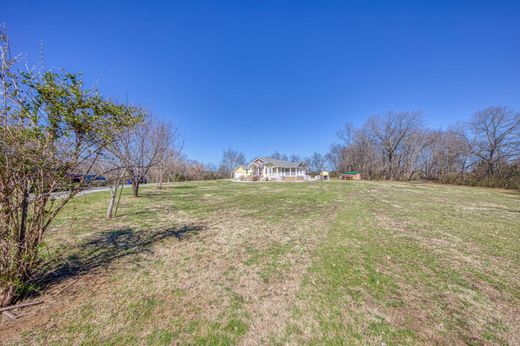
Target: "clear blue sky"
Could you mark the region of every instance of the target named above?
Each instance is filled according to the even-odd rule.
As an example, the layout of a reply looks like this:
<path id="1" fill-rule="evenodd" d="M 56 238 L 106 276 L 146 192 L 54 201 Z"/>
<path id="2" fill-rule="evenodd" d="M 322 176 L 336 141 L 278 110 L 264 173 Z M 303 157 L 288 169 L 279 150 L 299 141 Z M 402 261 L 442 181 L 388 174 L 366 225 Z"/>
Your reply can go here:
<path id="1" fill-rule="evenodd" d="M 177 122 L 185 141 L 185 151 L 190 158 L 208 162 L 219 162 L 223 148 L 231 147 L 244 152 L 248 158 L 277 151 L 307 155 L 314 151 L 325 152 L 335 139 L 335 132 L 346 120 L 360 125 L 369 115 L 390 110 L 424 110 L 428 125 L 439 128 L 466 118 L 476 110 L 492 105 L 507 105 L 520 111 L 520 1 L 405 1 L 221 1 L 198 2 L 90 1 L 5 1 L 0 8 L 0 22 L 6 22 L 15 50 L 28 53 L 29 61 L 38 62 L 40 40 L 44 40 L 46 65 L 83 73 L 88 82 L 97 83 L 106 96 L 134 102 L 150 109 L 159 117 Z"/>

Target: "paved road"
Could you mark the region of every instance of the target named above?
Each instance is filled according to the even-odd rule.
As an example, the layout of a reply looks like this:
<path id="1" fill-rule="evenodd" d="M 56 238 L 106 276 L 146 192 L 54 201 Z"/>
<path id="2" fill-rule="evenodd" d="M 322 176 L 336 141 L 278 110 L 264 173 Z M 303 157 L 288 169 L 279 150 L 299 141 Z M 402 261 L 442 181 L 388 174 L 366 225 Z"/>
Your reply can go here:
<path id="1" fill-rule="evenodd" d="M 105 191 L 109 191 L 111 189 L 108 187 L 94 187 L 87 189 L 80 192 L 75 195 L 79 196 L 97 192 Z M 52 194 L 52 198 L 62 198 L 68 195 L 67 194 L 66 192 L 57 192 Z M 122 187 L 127 188 L 132 186 L 130 184 L 126 184 Z"/>
<path id="2" fill-rule="evenodd" d="M 78 193 L 77 196 L 79 196 L 96 192 L 104 191 L 108 191 L 111 189 L 108 187 L 95 187 L 84 190 Z M 129 184 L 127 184 L 123 186 L 124 188 L 131 187 L 131 185 Z"/>

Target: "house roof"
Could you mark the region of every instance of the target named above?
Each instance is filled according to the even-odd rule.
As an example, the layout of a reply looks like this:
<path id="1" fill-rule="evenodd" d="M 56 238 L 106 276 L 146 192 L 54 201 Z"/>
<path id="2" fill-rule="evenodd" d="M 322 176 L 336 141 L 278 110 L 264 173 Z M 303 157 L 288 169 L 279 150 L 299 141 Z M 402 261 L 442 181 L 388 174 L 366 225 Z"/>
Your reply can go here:
<path id="1" fill-rule="evenodd" d="M 253 161 L 252 163 L 257 160 L 260 160 L 266 163 L 271 164 L 276 167 L 289 168 L 294 168 L 303 166 L 305 164 L 302 162 L 293 162 L 282 160 L 277 159 L 269 157 L 259 157 L 254 160 Z"/>
<path id="2" fill-rule="evenodd" d="M 241 168 L 245 170 L 249 168 L 245 165 L 238 165 L 240 166 L 236 167 L 234 171 L 235 171 Z"/>

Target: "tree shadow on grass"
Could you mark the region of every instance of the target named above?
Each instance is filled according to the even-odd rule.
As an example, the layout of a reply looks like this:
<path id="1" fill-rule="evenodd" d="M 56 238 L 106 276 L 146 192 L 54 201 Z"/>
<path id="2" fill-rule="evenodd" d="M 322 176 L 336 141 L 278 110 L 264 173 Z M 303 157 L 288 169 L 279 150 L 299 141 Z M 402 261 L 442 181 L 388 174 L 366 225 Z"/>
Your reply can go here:
<path id="1" fill-rule="evenodd" d="M 147 190 L 140 194 L 139 198 L 146 198 L 150 199 L 163 198 L 166 196 L 171 195 L 171 196 L 175 195 L 178 191 L 177 190 L 195 189 L 197 187 L 190 185 L 186 185 L 188 186 L 169 186 L 162 189 L 151 189 Z"/>
<path id="2" fill-rule="evenodd" d="M 60 258 L 44 266 L 41 274 L 34 280 L 41 289 L 43 290 L 70 278 L 86 274 L 96 269 L 105 268 L 113 262 L 121 258 L 142 253 L 153 253 L 153 245 L 167 239 L 174 238 L 180 241 L 188 240 L 192 236 L 206 229 L 200 225 L 185 225 L 180 227 L 155 230 L 146 230 L 136 231 L 130 228 L 106 231 L 88 239 L 74 247 L 66 258 Z"/>
<path id="3" fill-rule="evenodd" d="M 197 187 L 194 185 L 175 185 L 170 188 L 177 189 L 193 189 Z"/>
<path id="4" fill-rule="evenodd" d="M 502 191 L 502 193 L 506 195 L 510 195 L 512 196 L 520 199 L 520 190 L 516 190 L 510 189 L 512 190 Z"/>

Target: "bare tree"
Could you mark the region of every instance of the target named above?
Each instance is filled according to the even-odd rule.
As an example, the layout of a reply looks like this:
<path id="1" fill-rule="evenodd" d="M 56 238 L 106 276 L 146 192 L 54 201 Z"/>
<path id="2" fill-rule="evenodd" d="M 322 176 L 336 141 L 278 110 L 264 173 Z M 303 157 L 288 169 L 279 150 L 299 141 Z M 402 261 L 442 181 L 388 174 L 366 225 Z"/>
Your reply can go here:
<path id="1" fill-rule="evenodd" d="M 398 175 L 399 151 L 407 137 L 422 126 L 422 112 L 388 112 L 380 116 L 372 117 L 369 121 L 369 125 L 370 129 L 377 141 L 383 152 L 383 156 L 385 164 L 385 175 L 387 179 L 397 179 Z"/>
<path id="2" fill-rule="evenodd" d="M 175 170 L 175 166 L 178 162 L 178 158 L 181 156 L 182 144 L 179 140 L 178 129 L 171 123 L 163 123 L 159 124 L 162 129 L 154 134 L 156 136 L 153 140 L 161 144 L 159 147 L 159 151 L 157 155 L 157 164 L 154 168 L 157 177 L 156 181 L 158 184 L 158 189 L 162 189 L 165 174 L 167 174 L 169 170 Z"/>
<path id="3" fill-rule="evenodd" d="M 204 175 L 204 173 L 207 169 L 204 165 L 196 161 L 192 160 L 186 160 L 184 168 L 184 174 L 188 181 L 189 180 L 199 180 L 203 179 Z"/>
<path id="4" fill-rule="evenodd" d="M 162 155 L 157 165 L 150 170 L 150 176 L 152 179 L 152 181 L 158 183 L 157 186 L 158 189 L 162 189 L 162 184 L 165 182 L 170 182 L 175 181 L 177 175 L 182 171 L 182 167 L 184 158 L 181 151 L 182 147 L 171 147 Z"/>
<path id="5" fill-rule="evenodd" d="M 280 153 L 276 150 L 270 155 L 271 158 L 278 159 L 282 159 L 282 154 Z"/>
<path id="6" fill-rule="evenodd" d="M 223 151 L 223 156 L 219 168 L 220 173 L 225 177 L 229 178 L 234 169 L 238 166 L 246 163 L 245 155 L 241 152 L 236 151 L 232 149 L 228 149 Z"/>
<path id="7" fill-rule="evenodd" d="M 381 150 L 379 150 L 376 142 L 370 131 L 368 124 L 366 124 L 361 128 L 355 131 L 351 145 L 345 148 L 342 153 L 342 158 L 341 169 L 350 171 L 354 170 L 363 172 L 364 176 L 370 179 L 375 179 L 380 178 L 380 170 L 382 172 L 380 154 Z"/>
<path id="8" fill-rule="evenodd" d="M 331 169 L 337 172 L 341 170 L 341 166 L 343 161 L 343 155 L 344 147 L 339 144 L 335 143 L 330 146 L 329 152 L 325 155 L 325 159 Z"/>
<path id="9" fill-rule="evenodd" d="M 170 123 L 161 123 L 148 116 L 147 122 L 140 123 L 138 127 L 129 129 L 116 138 L 106 150 L 102 163 L 109 179 L 109 189 L 111 194 L 107 211 L 107 218 L 113 218 L 116 213 L 124 184 L 124 180 L 127 175 L 132 183 L 133 195 L 137 197 L 140 182 L 150 171 L 150 175 L 155 175 L 155 180 L 158 184 L 158 189 L 162 188 L 163 180 L 167 170 L 171 168 L 180 152 L 181 146 L 178 142 L 178 129 Z"/>
<path id="10" fill-rule="evenodd" d="M 326 162 L 324 157 L 321 153 L 315 152 L 310 156 L 310 157 L 305 160 L 308 167 L 310 171 L 314 174 L 318 174 L 322 171 L 324 170 L 325 162 Z"/>
<path id="11" fill-rule="evenodd" d="M 286 161 L 290 161 L 290 158 L 287 154 L 283 154 L 275 150 L 275 152 L 269 156 L 272 158 Z"/>
<path id="12" fill-rule="evenodd" d="M 110 148 L 111 153 L 118 157 L 128 172 L 132 187 L 134 197 L 138 197 L 140 184 L 147 179 L 147 175 L 150 169 L 159 163 L 163 155 L 167 150 L 171 144 L 176 131 L 170 124 L 159 122 L 148 114 L 144 121 L 138 126 L 128 129 L 122 134 L 117 139 Z"/>
<path id="13" fill-rule="evenodd" d="M 470 145 L 471 145 L 473 154 L 483 161 L 486 167 L 486 172 L 488 176 L 493 176 L 497 167 L 500 162 L 509 162 L 520 155 L 520 113 L 515 113 L 511 110 L 505 107 L 490 107 L 480 111 L 476 112 L 469 123 Z"/>
<path id="14" fill-rule="evenodd" d="M 423 168 L 420 158 L 424 155 L 425 150 L 432 145 L 433 139 L 429 131 L 420 128 L 416 128 L 407 135 L 404 139 L 402 149 L 399 156 L 398 169 L 397 174 L 400 179 L 412 180 L 415 176 L 420 176 Z"/>
<path id="15" fill-rule="evenodd" d="M 354 125 L 350 122 L 346 122 L 340 130 L 338 130 L 336 134 L 339 140 L 343 143 L 343 147 L 345 147 L 349 146 L 352 142 L 354 136 L 355 130 L 355 129 Z"/>
<path id="16" fill-rule="evenodd" d="M 429 179 L 437 179 L 441 181 L 449 181 L 452 177 L 457 176 L 461 177 L 465 174 L 470 158 L 469 146 L 467 144 L 466 138 L 458 129 L 454 128 L 446 131 L 430 131 L 428 134 L 429 145 L 425 147 L 420 156 L 418 164 L 422 167 L 423 176 Z"/>
<path id="17" fill-rule="evenodd" d="M 290 154 L 289 161 L 299 163 L 303 161 L 302 157 L 301 156 L 296 154 L 292 154 L 291 156 Z"/>

